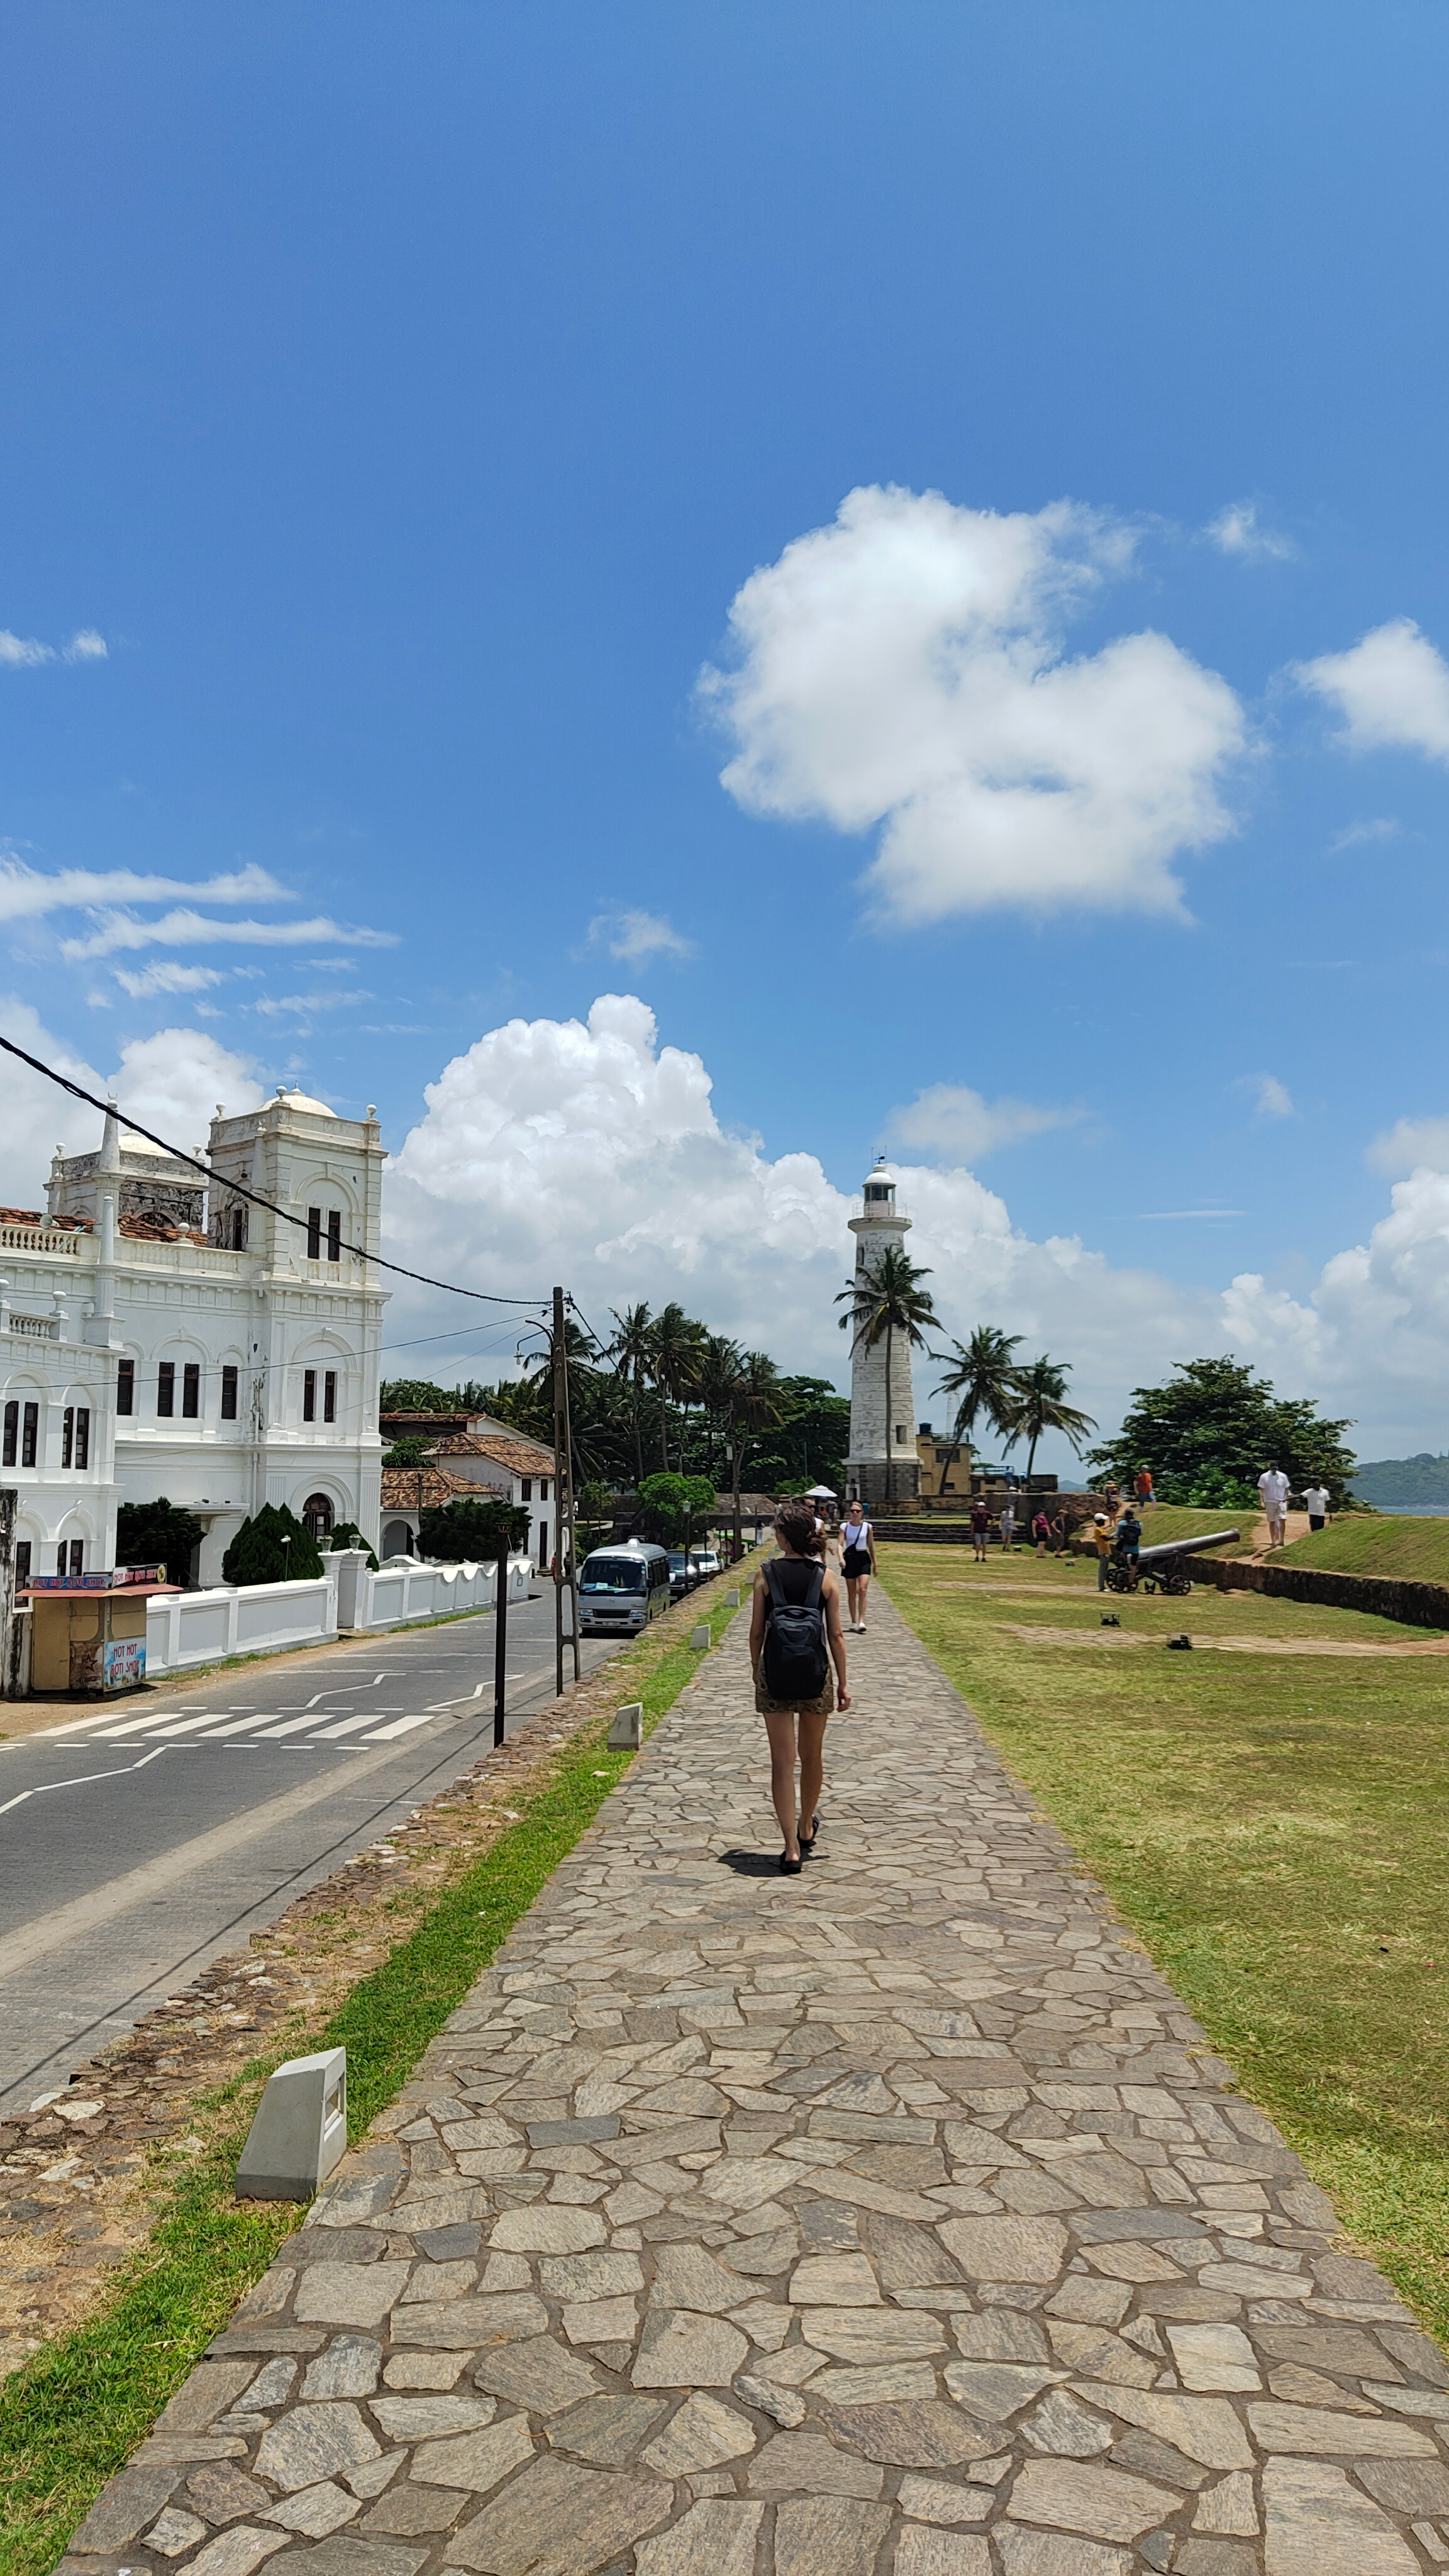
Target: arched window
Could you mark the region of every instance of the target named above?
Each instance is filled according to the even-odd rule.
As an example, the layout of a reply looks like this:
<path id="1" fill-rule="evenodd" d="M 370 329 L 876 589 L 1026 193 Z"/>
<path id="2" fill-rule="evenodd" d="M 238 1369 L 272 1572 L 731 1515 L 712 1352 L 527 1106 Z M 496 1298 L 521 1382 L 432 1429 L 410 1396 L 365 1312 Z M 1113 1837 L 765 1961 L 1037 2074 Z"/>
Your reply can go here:
<path id="1" fill-rule="evenodd" d="M 330 1536 L 334 1525 L 334 1510 L 332 1502 L 325 1494 L 315 1493 L 304 1502 L 302 1517 L 307 1528 L 316 1541 Z"/>

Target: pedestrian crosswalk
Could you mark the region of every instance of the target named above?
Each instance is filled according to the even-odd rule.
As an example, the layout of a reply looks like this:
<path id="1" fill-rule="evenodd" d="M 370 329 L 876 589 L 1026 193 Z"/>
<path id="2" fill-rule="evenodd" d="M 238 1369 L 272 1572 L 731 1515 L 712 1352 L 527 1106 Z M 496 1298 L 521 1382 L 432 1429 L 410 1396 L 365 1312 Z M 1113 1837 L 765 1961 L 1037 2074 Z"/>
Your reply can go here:
<path id="1" fill-rule="evenodd" d="M 359 1709 L 355 1703 L 367 1694 L 354 1683 L 349 1689 L 318 1692 L 306 1704 L 280 1704 L 267 1707 L 185 1705 L 171 1702 L 136 1713 L 134 1702 L 118 1701 L 98 1712 L 39 1731 L 45 1738 L 84 1747 L 94 1744 L 163 1743 L 186 1749 L 283 1745 L 299 1749 L 336 1743 L 370 1745 L 395 1741 L 423 1727 L 455 1725 L 475 1714 L 487 1684 L 419 1711 L 377 1701 Z M 398 1675 L 377 1675 L 373 1688 Z"/>

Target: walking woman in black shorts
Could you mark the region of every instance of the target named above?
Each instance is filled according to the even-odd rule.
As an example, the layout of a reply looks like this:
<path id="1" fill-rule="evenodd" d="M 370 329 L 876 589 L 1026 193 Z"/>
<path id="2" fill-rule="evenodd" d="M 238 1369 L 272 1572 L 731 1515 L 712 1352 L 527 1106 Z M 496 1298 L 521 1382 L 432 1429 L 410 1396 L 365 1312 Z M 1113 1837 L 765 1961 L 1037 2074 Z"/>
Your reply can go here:
<path id="1" fill-rule="evenodd" d="M 842 1569 L 846 1578 L 850 1628 L 853 1633 L 866 1633 L 865 1613 L 870 1577 L 876 1570 L 875 1547 L 872 1525 L 864 1516 L 861 1502 L 853 1501 L 841 1531 Z"/>
<path id="2" fill-rule="evenodd" d="M 797 1874 L 813 1848 L 823 1781 L 823 1747 L 826 1722 L 833 1711 L 850 1708 L 838 1580 L 824 1568 L 812 1505 L 787 1499 L 777 1511 L 774 1527 L 779 1553 L 755 1578 L 750 1645 L 757 1711 L 764 1717 L 771 1754 L 772 1798 L 785 1843 L 778 1866 L 785 1874 Z M 829 1660 L 823 1685 L 808 1699 L 780 1699 L 771 1694 L 766 1674 L 765 1651 L 768 1624 L 775 1599 L 799 1609 L 817 1602 Z M 799 1806 L 797 1811 L 795 1774 L 797 1754 L 800 1768 Z M 809 1819 L 809 1833 L 800 1832 L 801 1816 Z"/>

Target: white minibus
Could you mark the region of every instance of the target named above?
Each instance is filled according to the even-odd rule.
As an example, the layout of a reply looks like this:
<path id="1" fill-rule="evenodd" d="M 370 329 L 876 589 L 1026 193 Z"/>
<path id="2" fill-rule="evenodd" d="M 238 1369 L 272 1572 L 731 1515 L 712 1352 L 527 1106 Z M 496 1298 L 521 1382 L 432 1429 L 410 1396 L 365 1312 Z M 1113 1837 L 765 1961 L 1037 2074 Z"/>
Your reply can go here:
<path id="1" fill-rule="evenodd" d="M 635 1540 L 597 1549 L 584 1560 L 579 1577 L 580 1634 L 624 1634 L 638 1631 L 671 1606 L 669 1558 L 663 1547 Z"/>

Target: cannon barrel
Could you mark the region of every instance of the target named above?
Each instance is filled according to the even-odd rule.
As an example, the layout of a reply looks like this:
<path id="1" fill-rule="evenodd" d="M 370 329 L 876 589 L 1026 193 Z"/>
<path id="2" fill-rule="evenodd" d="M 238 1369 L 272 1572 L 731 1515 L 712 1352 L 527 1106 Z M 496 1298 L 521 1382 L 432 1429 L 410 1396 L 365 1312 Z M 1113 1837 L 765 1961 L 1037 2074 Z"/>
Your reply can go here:
<path id="1" fill-rule="evenodd" d="M 1240 1538 L 1241 1533 L 1235 1528 L 1195 1538 L 1160 1543 L 1151 1547 L 1140 1548 L 1138 1564 L 1143 1567 L 1174 1557 L 1202 1552 Z"/>

